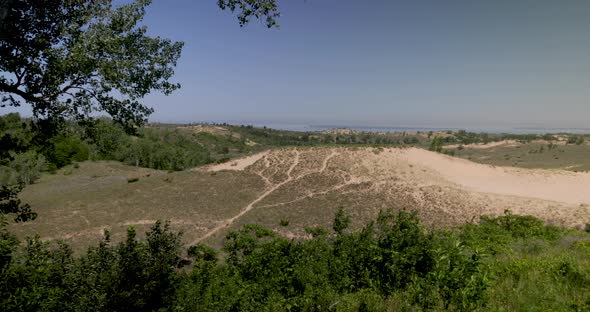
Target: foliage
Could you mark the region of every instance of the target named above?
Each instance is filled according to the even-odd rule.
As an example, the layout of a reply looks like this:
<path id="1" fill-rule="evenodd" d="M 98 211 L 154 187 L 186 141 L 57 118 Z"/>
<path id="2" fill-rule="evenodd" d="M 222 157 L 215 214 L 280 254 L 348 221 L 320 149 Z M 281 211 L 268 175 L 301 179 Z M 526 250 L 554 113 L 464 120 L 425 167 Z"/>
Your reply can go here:
<path id="1" fill-rule="evenodd" d="M 30 205 L 22 203 L 18 197 L 18 193 L 22 190 L 23 185 L 18 185 L 14 186 L 1 186 L 0 193 L 0 217 L 3 217 L 4 214 L 15 214 L 15 222 L 23 222 L 36 219 L 37 213 L 32 211 Z"/>
<path id="2" fill-rule="evenodd" d="M 568 137 L 567 144 L 571 144 L 582 145 L 585 141 L 584 137 L 580 135 L 581 136 L 573 136 L 573 135 Z"/>
<path id="3" fill-rule="evenodd" d="M 51 145 L 46 148 L 45 150 L 48 160 L 58 168 L 60 168 L 70 164 L 74 161 L 83 161 L 88 159 L 89 155 L 89 145 L 76 135 L 59 135 L 54 137 L 50 141 Z"/>
<path id="4" fill-rule="evenodd" d="M 4 93 L 2 105 L 19 106 L 20 102 L 15 95 L 31 105 L 34 115 L 58 122 L 62 117 L 84 118 L 94 111 L 104 111 L 129 129 L 144 122 L 152 110 L 138 101 L 153 90 L 169 94 L 180 86 L 169 82 L 182 48 L 182 43 L 148 35 L 146 27 L 140 24 L 151 1 L 141 0 L 113 7 L 112 1 L 76 1 L 64 0 L 50 1 L 17 0 L 2 2 L 3 15 L 0 30 L 0 92 Z"/>
<path id="5" fill-rule="evenodd" d="M 47 167 L 45 157 L 33 151 L 26 151 L 28 152 L 18 153 L 11 152 L 10 156 L 12 159 L 9 163 L 6 170 L 10 177 L 6 177 L 6 180 L 0 177 L 0 185 L 31 184 L 40 178 L 41 174 Z"/>
<path id="6" fill-rule="evenodd" d="M 334 219 L 333 228 L 334 232 L 338 234 L 343 234 L 346 229 L 350 226 L 351 220 L 349 216 L 345 214 L 344 210 L 341 206 L 337 212 Z"/>
<path id="7" fill-rule="evenodd" d="M 563 230 L 555 226 L 545 225 L 542 221 L 531 216 L 521 216 L 512 214 L 508 209 L 503 216 L 495 217 L 482 216 L 478 225 L 468 224 L 463 227 L 460 236 L 468 245 L 482 247 L 486 252 L 495 253 L 505 251 L 509 243 L 519 239 L 541 239 L 549 241 L 553 241 L 563 235 Z"/>
<path id="8" fill-rule="evenodd" d="M 249 21 L 251 17 L 255 17 L 257 19 L 265 18 L 265 21 L 268 28 L 275 27 L 279 27 L 276 21 L 280 16 L 278 9 L 277 0 L 218 0 L 217 2 L 219 7 L 223 10 L 228 9 L 232 12 L 238 10 L 238 20 L 241 27 L 245 26 Z"/>
<path id="9" fill-rule="evenodd" d="M 355 231 L 344 231 L 339 225 L 349 217 L 341 210 L 335 218 L 333 233 L 326 231 L 310 239 L 297 241 L 283 238 L 271 230 L 255 225 L 247 225 L 226 235 L 223 260 L 215 249 L 202 244 L 189 247 L 185 257 L 180 251 L 180 233 L 171 232 L 168 223 L 157 222 L 146 235 L 146 240 L 139 240 L 134 229 L 130 228 L 124 241 L 113 245 L 107 230 L 102 242 L 76 257 L 64 242 L 52 247 L 36 238 L 28 240 L 25 246 L 17 248 L 18 241 L 4 230 L 0 228 L 0 309 L 6 311 L 25 310 L 96 311 L 142 311 L 146 310 L 179 311 L 271 311 L 280 310 L 303 311 L 354 311 L 365 310 L 386 311 L 391 309 L 449 311 L 498 310 L 544 310 L 587 309 L 590 296 L 587 290 L 590 285 L 590 240 L 580 232 L 575 236 L 528 216 L 517 216 L 507 212 L 504 216 L 482 218 L 481 223 L 454 229 L 428 231 L 422 227 L 416 213 L 383 211 L 376 220 Z M 180 269 L 192 262 L 190 271 Z"/>
<path id="10" fill-rule="evenodd" d="M 193 280 L 198 290 L 186 285 L 184 296 L 179 299 L 179 305 L 184 309 L 190 309 L 191 303 L 200 302 L 200 310 L 308 310 L 353 309 L 362 306 L 376 306 L 390 296 L 404 296 L 406 305 L 425 308 L 445 306 L 460 309 L 477 306 L 485 286 L 478 289 L 470 281 L 479 279 L 474 277 L 480 275 L 478 262 L 460 248 L 455 248 L 452 258 L 443 239 L 425 232 L 414 213 L 401 213 L 383 212 L 376 221 L 357 233 L 348 234 L 341 231 L 336 237 L 321 234 L 310 240 L 297 242 L 285 239 L 266 229 L 250 224 L 239 231 L 228 234 L 224 249 L 228 255 L 226 261 L 209 275 L 207 281 Z M 335 229 L 342 230 L 342 220 L 348 219 L 341 210 L 335 218 Z M 192 272 L 202 277 L 202 265 Z M 435 281 L 440 281 L 440 286 L 432 286 Z"/>
<path id="11" fill-rule="evenodd" d="M 441 152 L 443 151 L 443 141 L 442 137 L 437 136 L 432 139 L 429 149 L 430 151 Z"/>
<path id="12" fill-rule="evenodd" d="M 173 305 L 175 297 L 175 290 L 179 283 L 181 276 L 176 271 L 180 258 L 180 235 L 169 230 L 169 226 L 158 222 L 150 230 L 145 241 L 137 241 L 135 230 L 129 229 L 127 239 L 113 247 L 108 232 L 98 246 L 90 249 L 81 258 L 75 258 L 67 245 L 62 243 L 56 248 L 51 248 L 37 239 L 29 239 L 19 260 L 13 257 L 1 273 L 0 292 L 2 294 L 0 304 L 3 311 L 22 310 L 100 311 L 132 311 L 155 310 Z"/>

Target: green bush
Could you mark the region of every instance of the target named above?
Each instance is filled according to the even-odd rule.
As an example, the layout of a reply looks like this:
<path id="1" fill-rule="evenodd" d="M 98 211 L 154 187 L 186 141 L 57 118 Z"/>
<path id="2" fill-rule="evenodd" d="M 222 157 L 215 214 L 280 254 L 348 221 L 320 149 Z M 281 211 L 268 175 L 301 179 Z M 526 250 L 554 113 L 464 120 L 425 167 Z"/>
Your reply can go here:
<path id="1" fill-rule="evenodd" d="M 107 231 L 101 243 L 76 257 L 65 242 L 52 247 L 36 238 L 28 240 L 24 247 L 17 248 L 18 241 L 0 227 L 0 310 L 115 311 L 367 311 L 407 310 L 412 311 L 536 310 L 587 309 L 590 270 L 587 235 L 579 232 L 573 241 L 560 230 L 531 217 L 514 215 L 509 212 L 502 216 L 482 218 L 481 223 L 448 230 L 426 230 L 415 212 L 382 211 L 374 221 L 355 231 L 347 229 L 349 218 L 341 208 L 334 219 L 333 231 L 313 227 L 313 237 L 305 240 L 287 239 L 259 225 L 246 225 L 227 234 L 222 253 L 202 244 L 191 246 L 182 254 L 180 233 L 173 232 L 167 223 L 157 222 L 146 235 L 146 240 L 139 240 L 134 229 L 129 227 L 126 240 L 113 244 Z M 192 264 L 191 271 L 180 268 Z M 494 249 L 492 243 L 504 247 Z M 495 256 L 490 251 L 498 250 Z"/>
<path id="2" fill-rule="evenodd" d="M 0 186 L 0 226 L 4 226 L 4 216 L 7 214 L 14 214 L 14 221 L 19 222 L 23 222 L 36 219 L 37 217 L 37 213 L 32 211 L 30 205 L 22 203 L 18 196 L 23 187 L 22 183 L 21 185 L 11 186 Z"/>
<path id="3" fill-rule="evenodd" d="M 514 215 L 507 209 L 504 215 L 496 217 L 481 217 L 479 225 L 469 224 L 462 227 L 460 238 L 473 247 L 482 248 L 488 252 L 495 253 L 505 251 L 509 244 L 519 239 L 529 239 L 531 238 L 552 241 L 563 235 L 563 230 L 555 226 L 545 225 L 543 221 L 531 216 L 526 216 Z"/>
<path id="4" fill-rule="evenodd" d="M 47 159 L 58 168 L 61 168 L 72 163 L 74 161 L 83 161 L 88 159 L 90 150 L 88 144 L 82 141 L 79 137 L 60 135 L 50 139 L 51 145 L 46 152 Z"/>
<path id="5" fill-rule="evenodd" d="M 40 178 L 42 172 L 48 168 L 44 156 L 40 155 L 33 151 L 28 151 L 23 153 L 11 153 L 13 160 L 7 165 L 12 170 L 14 175 L 12 179 L 1 184 L 5 185 L 22 184 L 31 184 Z"/>

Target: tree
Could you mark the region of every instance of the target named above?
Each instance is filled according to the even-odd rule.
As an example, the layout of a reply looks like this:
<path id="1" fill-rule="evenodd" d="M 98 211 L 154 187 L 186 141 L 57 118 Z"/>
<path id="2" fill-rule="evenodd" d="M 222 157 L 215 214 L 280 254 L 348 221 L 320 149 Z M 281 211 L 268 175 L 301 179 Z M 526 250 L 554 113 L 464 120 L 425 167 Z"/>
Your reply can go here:
<path id="1" fill-rule="evenodd" d="M 47 120 L 58 121 L 66 117 L 81 119 L 87 118 L 93 111 L 107 112 L 113 119 L 130 129 L 146 121 L 147 116 L 153 111 L 138 101 L 154 90 L 169 94 L 181 86 L 168 80 L 173 76 L 175 64 L 180 56 L 183 43 L 146 35 L 147 28 L 140 23 L 151 0 L 138 0 L 131 3 L 114 7 L 111 0 L 86 1 L 82 0 L 61 0 L 49 1 L 27 0 L 2 0 L 0 4 L 0 89 L 2 106 L 19 106 L 22 99 L 31 105 L 35 117 Z"/>
<path id="2" fill-rule="evenodd" d="M 333 229 L 336 233 L 340 235 L 344 233 L 344 229 L 345 231 L 350 225 L 351 221 L 350 216 L 345 213 L 343 207 L 340 207 L 335 216 L 333 224 Z"/>
<path id="3" fill-rule="evenodd" d="M 222 10 L 229 9 L 231 12 L 238 11 L 238 19 L 241 27 L 245 26 L 249 21 L 251 17 L 258 19 L 264 18 L 266 22 L 266 26 L 270 28 L 279 26 L 276 21 L 280 16 L 278 9 L 277 0 L 218 0 L 218 5 Z"/>
<path id="4" fill-rule="evenodd" d="M 37 213 L 32 211 L 30 205 L 26 204 L 22 204 L 20 199 L 18 198 L 18 194 L 22 189 L 23 185 L 18 185 L 14 186 L 1 186 L 0 191 L 0 217 L 5 214 L 15 214 L 15 222 L 23 222 L 36 219 Z"/>
<path id="5" fill-rule="evenodd" d="M 19 106 L 23 100 L 32 106 L 34 117 L 48 122 L 40 123 L 50 130 L 55 130 L 55 124 L 66 118 L 86 119 L 94 112 L 105 112 L 129 131 L 145 122 L 154 109 L 142 105 L 140 100 L 152 91 L 160 91 L 167 95 L 179 88 L 179 84 L 170 82 L 184 43 L 147 35 L 147 27 L 141 24 L 145 10 L 152 0 L 136 0 L 128 4 L 113 6 L 112 0 L 60 0 L 50 1 L 28 0 L 1 0 L 0 8 L 0 106 Z M 280 14 L 275 0 L 218 0 L 218 6 L 223 10 L 237 11 L 240 26 L 245 26 L 251 18 L 265 19 L 268 27 L 278 26 L 276 20 Z"/>

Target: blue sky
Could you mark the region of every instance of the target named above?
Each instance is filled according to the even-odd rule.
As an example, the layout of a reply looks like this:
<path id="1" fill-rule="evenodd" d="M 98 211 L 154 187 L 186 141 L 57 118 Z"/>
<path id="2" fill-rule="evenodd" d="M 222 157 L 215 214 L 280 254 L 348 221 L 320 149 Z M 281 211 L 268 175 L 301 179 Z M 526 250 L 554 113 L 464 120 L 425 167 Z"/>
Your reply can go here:
<path id="1" fill-rule="evenodd" d="M 590 110 L 590 1 L 584 0 L 406 0 L 279 0 L 281 29 L 267 29 L 258 21 L 241 29 L 233 15 L 217 8 L 215 0 L 154 0 L 144 21 L 152 34 L 186 42 L 174 80 L 182 84 L 182 89 L 169 96 L 154 94 L 146 98 L 144 102 L 156 109 L 150 121 L 176 122 L 215 121 L 285 123 L 462 127 L 533 126 L 558 127 L 587 127 Z"/>

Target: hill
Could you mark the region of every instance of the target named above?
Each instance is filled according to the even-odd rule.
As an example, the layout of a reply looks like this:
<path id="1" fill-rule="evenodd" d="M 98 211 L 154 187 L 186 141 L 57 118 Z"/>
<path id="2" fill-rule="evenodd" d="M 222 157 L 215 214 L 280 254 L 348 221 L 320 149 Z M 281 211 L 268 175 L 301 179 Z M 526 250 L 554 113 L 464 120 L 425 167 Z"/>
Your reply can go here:
<path id="1" fill-rule="evenodd" d="M 38 233 L 45 239 L 67 239 L 77 248 L 91 245 L 99 240 L 105 227 L 110 229 L 114 239 L 123 239 L 128 226 L 134 225 L 140 234 L 158 219 L 170 220 L 173 228 L 184 231 L 184 245 L 204 242 L 219 246 L 228 230 L 250 223 L 261 224 L 286 237 L 295 238 L 310 237 L 305 228 L 330 225 L 337 210 L 341 207 L 352 217 L 352 228 L 360 228 L 384 209 L 416 210 L 426 227 L 437 228 L 475 222 L 483 215 L 501 215 L 508 209 L 516 214 L 531 215 L 555 225 L 582 228 L 590 221 L 590 196 L 584 190 L 590 187 L 590 174 L 556 170 L 528 169 L 484 165 L 416 148 L 328 147 L 297 147 L 272 149 L 221 164 L 215 164 L 178 172 L 168 172 L 127 166 L 114 162 L 85 162 L 62 169 L 55 175 L 44 176 L 38 183 L 28 186 L 20 196 L 39 213 L 39 218 L 32 222 L 10 225 L 10 229 L 21 237 Z"/>

